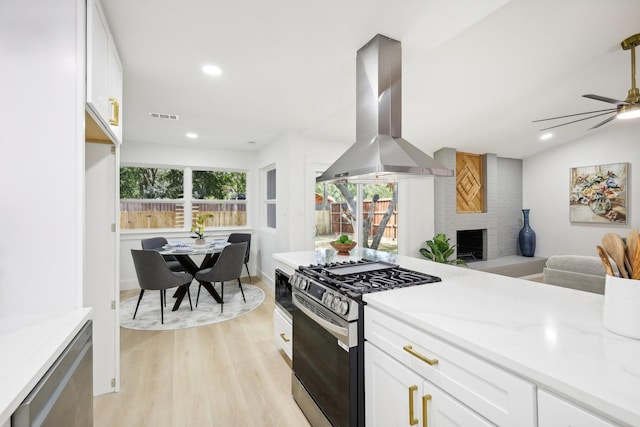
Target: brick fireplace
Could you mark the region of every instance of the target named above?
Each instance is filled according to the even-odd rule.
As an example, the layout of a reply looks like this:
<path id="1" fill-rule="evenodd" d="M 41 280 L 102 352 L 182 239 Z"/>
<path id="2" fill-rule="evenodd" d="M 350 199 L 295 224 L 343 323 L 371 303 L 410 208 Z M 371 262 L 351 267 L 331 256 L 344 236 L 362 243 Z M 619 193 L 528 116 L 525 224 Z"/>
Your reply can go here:
<path id="1" fill-rule="evenodd" d="M 499 158 L 494 154 L 483 154 L 482 159 L 484 208 L 482 212 L 466 213 L 458 213 L 456 199 L 457 190 L 455 179 L 436 179 L 434 184 L 435 202 L 435 233 L 445 233 L 451 244 L 458 244 L 459 232 L 463 232 L 463 247 L 456 248 L 461 252 L 470 252 L 464 236 L 471 238 L 475 259 L 479 252 L 482 260 L 490 260 L 509 255 L 518 255 L 517 235 L 522 225 L 522 160 Z M 443 148 L 434 153 L 434 158 L 446 167 L 456 170 L 456 150 L 451 148 Z M 469 261 L 472 257 L 465 254 L 463 258 Z M 476 247 L 481 244 L 481 251 Z M 477 238 L 481 238 L 480 244 Z"/>

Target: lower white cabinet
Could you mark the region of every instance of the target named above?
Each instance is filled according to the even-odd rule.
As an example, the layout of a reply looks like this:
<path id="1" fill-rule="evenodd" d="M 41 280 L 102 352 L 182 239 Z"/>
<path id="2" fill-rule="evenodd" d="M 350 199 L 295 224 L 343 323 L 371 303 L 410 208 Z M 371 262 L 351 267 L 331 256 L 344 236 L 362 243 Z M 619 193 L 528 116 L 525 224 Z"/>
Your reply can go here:
<path id="1" fill-rule="evenodd" d="M 274 308 L 274 337 L 277 346 L 283 350 L 290 360 L 292 360 L 292 323 L 278 308 Z"/>
<path id="2" fill-rule="evenodd" d="M 400 363 L 369 342 L 365 342 L 365 363 L 365 413 L 367 427 L 410 426 L 450 426 L 455 425 L 472 427 L 493 425 L 433 384 Z"/>
<path id="3" fill-rule="evenodd" d="M 612 427 L 616 425 L 608 422 L 584 409 L 580 408 L 569 402 L 542 390 L 538 390 L 538 427 L 584 426 L 595 427 Z"/>
<path id="4" fill-rule="evenodd" d="M 536 427 L 535 385 L 501 368 L 497 365 L 474 355 L 423 330 L 367 305 L 364 310 L 365 338 L 369 343 L 385 353 L 400 366 L 405 368 L 427 381 L 431 388 L 425 394 L 444 393 L 447 398 L 443 398 L 433 405 L 436 420 L 455 404 L 460 408 L 468 408 L 472 412 L 460 409 L 458 413 L 465 416 L 477 415 L 479 420 L 487 420 L 491 423 L 503 426 Z M 373 361 L 365 349 L 365 370 Z M 369 389 L 368 378 L 365 373 L 365 387 Z M 484 425 L 474 423 L 462 425 Z M 385 404 L 384 400 L 378 403 Z"/>

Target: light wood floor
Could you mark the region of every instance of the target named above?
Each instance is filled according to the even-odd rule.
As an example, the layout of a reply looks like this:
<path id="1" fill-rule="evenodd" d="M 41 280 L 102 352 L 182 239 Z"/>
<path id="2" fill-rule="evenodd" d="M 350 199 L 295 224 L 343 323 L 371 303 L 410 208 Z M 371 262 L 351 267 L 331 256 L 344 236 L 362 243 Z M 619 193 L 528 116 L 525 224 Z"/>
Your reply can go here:
<path id="1" fill-rule="evenodd" d="M 94 397 L 94 423 L 95 427 L 159 426 L 261 426 L 304 427 L 310 425 L 290 395 L 291 374 L 289 360 L 277 349 L 273 336 L 273 295 L 262 282 L 257 282 L 266 294 L 265 302 L 255 310 L 236 319 L 212 325 L 172 331 L 139 331 L 121 328 L 121 392 Z M 137 297 L 138 291 L 123 291 L 122 299 Z"/>

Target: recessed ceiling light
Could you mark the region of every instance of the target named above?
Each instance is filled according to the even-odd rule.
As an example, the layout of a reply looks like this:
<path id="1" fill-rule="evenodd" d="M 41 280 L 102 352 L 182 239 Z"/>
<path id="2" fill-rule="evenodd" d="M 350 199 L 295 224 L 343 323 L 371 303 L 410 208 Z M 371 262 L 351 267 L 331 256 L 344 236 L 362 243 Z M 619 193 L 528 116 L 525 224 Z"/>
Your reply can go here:
<path id="1" fill-rule="evenodd" d="M 198 135 L 195 133 L 194 133 L 191 132 L 186 134 L 186 137 L 190 139 L 194 139 L 198 138 Z"/>
<path id="2" fill-rule="evenodd" d="M 547 140 L 553 137 L 553 133 L 545 133 L 540 136 L 540 140 Z"/>
<path id="3" fill-rule="evenodd" d="M 222 74 L 222 70 L 218 66 L 212 65 L 205 65 L 202 67 L 202 71 L 206 74 L 208 74 L 214 76 L 218 76 Z"/>

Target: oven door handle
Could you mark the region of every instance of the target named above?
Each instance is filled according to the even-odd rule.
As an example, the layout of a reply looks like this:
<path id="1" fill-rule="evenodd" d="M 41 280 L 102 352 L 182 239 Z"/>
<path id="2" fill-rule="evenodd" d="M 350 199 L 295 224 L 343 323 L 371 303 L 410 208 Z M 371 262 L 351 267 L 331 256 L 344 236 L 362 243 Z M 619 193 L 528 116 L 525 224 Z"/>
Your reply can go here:
<path id="1" fill-rule="evenodd" d="M 348 329 L 334 324 L 324 319 L 317 315 L 302 304 L 298 303 L 294 297 L 293 303 L 304 313 L 318 324 L 325 329 L 346 339 L 348 338 Z"/>

